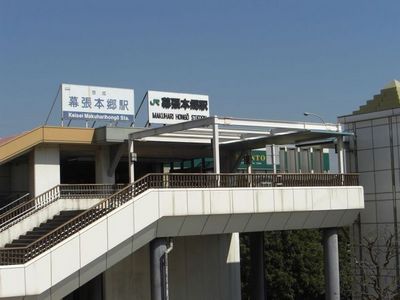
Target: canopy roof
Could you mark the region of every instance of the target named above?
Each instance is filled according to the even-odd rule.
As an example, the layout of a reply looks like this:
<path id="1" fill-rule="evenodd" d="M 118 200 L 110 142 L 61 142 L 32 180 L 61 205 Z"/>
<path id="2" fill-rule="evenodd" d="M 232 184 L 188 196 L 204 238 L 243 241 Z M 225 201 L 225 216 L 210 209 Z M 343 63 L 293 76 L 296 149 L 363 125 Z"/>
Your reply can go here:
<path id="1" fill-rule="evenodd" d="M 34 147 L 42 143 L 69 145 L 121 145 L 124 154 L 128 150 L 124 145 L 127 139 L 135 140 L 135 152 L 142 158 L 156 158 L 183 159 L 197 157 L 206 157 L 212 154 L 211 142 L 213 138 L 213 128 L 218 127 L 218 131 L 221 150 L 234 151 L 243 151 L 253 149 L 262 148 L 269 144 L 284 145 L 290 144 L 299 145 L 323 145 L 327 147 L 333 143 L 337 137 L 351 134 L 342 131 L 340 124 L 259 120 L 219 117 L 215 116 L 203 119 L 154 128 L 131 128 L 103 127 L 94 129 L 90 128 L 76 128 L 43 126 L 15 136 L 0 140 L 0 165 L 29 151 Z"/>
<path id="2" fill-rule="evenodd" d="M 339 136 L 351 135 L 351 133 L 343 132 L 339 124 L 299 122 L 259 120 L 252 120 L 217 117 L 216 116 L 203 119 L 155 128 L 146 129 L 129 134 L 130 139 L 140 144 L 145 142 L 164 143 L 210 144 L 214 134 L 213 128 L 218 126 L 220 144 L 221 148 L 232 150 L 245 150 L 261 148 L 269 144 L 283 145 L 288 144 L 302 145 L 311 144 L 330 144 Z"/>

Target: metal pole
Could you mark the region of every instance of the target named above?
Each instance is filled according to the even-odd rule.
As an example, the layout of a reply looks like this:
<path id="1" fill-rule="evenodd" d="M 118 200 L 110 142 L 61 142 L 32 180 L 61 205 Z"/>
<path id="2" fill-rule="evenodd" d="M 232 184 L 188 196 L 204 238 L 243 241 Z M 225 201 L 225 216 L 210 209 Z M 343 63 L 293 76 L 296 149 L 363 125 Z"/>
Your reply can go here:
<path id="1" fill-rule="evenodd" d="M 170 252 L 172 251 L 174 246 L 172 238 L 169 241 L 169 245 L 165 252 L 164 256 L 165 262 L 165 300 L 169 300 L 169 261 L 168 257 Z"/>
<path id="2" fill-rule="evenodd" d="M 339 173 L 343 174 L 344 173 L 345 173 L 344 155 L 344 146 L 343 137 L 338 137 L 337 140 L 337 145 L 338 159 L 338 163 Z"/>
<path id="3" fill-rule="evenodd" d="M 250 253 L 251 261 L 251 281 L 252 287 L 251 291 L 252 295 L 251 299 L 256 300 L 266 300 L 265 286 L 264 263 L 264 236 L 263 232 L 254 232 L 250 234 L 250 247 L 251 255 Z"/>
<path id="4" fill-rule="evenodd" d="M 214 169 L 214 173 L 219 174 L 220 172 L 220 160 L 219 141 L 219 134 L 218 123 L 217 125 L 214 118 L 213 129 L 213 151 Z"/>
<path id="5" fill-rule="evenodd" d="M 309 155 L 310 167 L 310 171 L 313 175 L 314 171 L 314 160 L 313 147 L 310 147 L 309 150 Z"/>
<path id="6" fill-rule="evenodd" d="M 273 169 L 273 173 L 276 174 L 277 172 L 276 160 L 276 156 L 275 145 L 273 144 L 272 143 L 271 148 L 272 161 Z"/>
<path id="7" fill-rule="evenodd" d="M 247 173 L 250 174 L 252 174 L 252 154 L 250 150 L 247 154 L 248 158 L 247 165 Z M 252 187 L 252 177 L 253 176 L 249 175 L 248 179 L 249 187 Z"/>
<path id="8" fill-rule="evenodd" d="M 167 250 L 167 242 L 165 238 L 155 238 L 150 244 L 150 252 L 151 274 L 151 300 L 166 300 L 166 294 L 167 296 L 166 287 L 166 277 L 165 258 L 165 254 Z"/>
<path id="9" fill-rule="evenodd" d="M 129 167 L 129 173 L 130 183 L 134 183 L 135 179 L 134 170 L 134 163 L 136 160 L 135 154 L 134 151 L 134 141 L 130 139 L 129 139 L 128 144 L 129 147 L 128 151 Z"/>
<path id="10" fill-rule="evenodd" d="M 324 262 L 325 284 L 325 299 L 330 300 L 340 300 L 340 285 L 339 264 L 338 237 L 337 228 L 327 228 L 323 230 Z"/>

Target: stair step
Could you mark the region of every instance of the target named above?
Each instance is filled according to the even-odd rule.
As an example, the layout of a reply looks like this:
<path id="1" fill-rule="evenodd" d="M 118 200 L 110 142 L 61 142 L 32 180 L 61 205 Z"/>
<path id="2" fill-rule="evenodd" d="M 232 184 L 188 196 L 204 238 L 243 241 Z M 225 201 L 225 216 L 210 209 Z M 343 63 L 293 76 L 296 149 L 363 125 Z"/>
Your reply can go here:
<path id="1" fill-rule="evenodd" d="M 69 211 L 63 211 L 59 214 L 50 219 L 22 235 L 20 235 L 18 239 L 13 240 L 12 242 L 5 245 L 4 248 L 17 247 L 24 247 L 39 239 L 47 234 L 53 230 L 61 226 L 66 223 L 73 218 L 83 212 L 83 210 L 71 210 Z"/>

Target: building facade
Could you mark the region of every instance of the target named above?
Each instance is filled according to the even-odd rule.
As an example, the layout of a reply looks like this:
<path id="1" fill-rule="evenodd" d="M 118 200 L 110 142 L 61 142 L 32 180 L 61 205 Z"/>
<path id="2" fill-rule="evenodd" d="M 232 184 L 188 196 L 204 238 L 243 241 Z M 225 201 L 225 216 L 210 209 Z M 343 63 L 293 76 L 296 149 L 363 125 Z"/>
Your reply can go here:
<path id="1" fill-rule="evenodd" d="M 345 173 L 343 139 L 350 134 L 338 124 L 327 124 L 212 117 L 155 128 L 128 128 L 106 127 L 97 128 L 41 127 L 11 138 L 0 140 L 0 174 L 3 212 L 0 217 L 0 297 L 18 299 L 241 299 L 239 233 L 252 231 L 254 244 L 262 245 L 262 231 L 321 228 L 324 238 L 325 276 L 327 299 L 340 298 L 337 228 L 352 224 L 364 206 L 363 189 L 358 183 L 357 175 Z M 284 158 L 279 158 L 280 173 L 252 173 L 250 150 L 261 148 L 279 149 Z M 254 299 L 264 299 L 263 247 L 252 247 Z M 334 148 L 336 143 L 338 147 L 339 174 L 323 172 L 323 148 Z M 246 156 L 247 170 L 238 172 L 239 164 Z M 19 193 L 30 196 L 13 200 L 7 198 Z M 179 170 L 174 166 L 181 161 Z M 272 154 L 274 162 L 278 157 Z"/>
<path id="2" fill-rule="evenodd" d="M 360 183 L 364 188 L 365 196 L 365 209 L 361 211 L 359 217 L 353 227 L 352 236 L 356 257 L 355 268 L 358 278 L 355 284 L 355 297 L 361 298 L 363 294 L 381 294 L 385 299 L 390 298 L 397 294 L 400 281 L 399 231 L 400 187 L 400 83 L 395 80 L 390 83 L 364 105 L 350 115 L 339 117 L 339 121 L 349 131 L 353 132 L 354 136 L 348 138 L 347 172 L 359 173 Z"/>

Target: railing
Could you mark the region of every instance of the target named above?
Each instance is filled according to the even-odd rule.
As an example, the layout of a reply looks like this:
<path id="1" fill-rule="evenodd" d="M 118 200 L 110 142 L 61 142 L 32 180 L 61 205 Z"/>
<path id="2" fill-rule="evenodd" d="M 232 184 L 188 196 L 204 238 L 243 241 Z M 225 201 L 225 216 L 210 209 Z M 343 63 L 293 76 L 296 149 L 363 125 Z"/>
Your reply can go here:
<path id="1" fill-rule="evenodd" d="M 24 247 L 6 248 L 0 249 L 0 265 L 18 264 L 22 264 L 49 249 L 58 243 L 92 223 L 116 208 L 120 206 L 149 189 L 156 188 L 228 188 L 251 187 L 282 187 L 305 186 L 354 186 L 358 185 L 358 175 L 354 174 L 219 174 L 148 174 L 134 183 L 117 192 L 111 196 L 90 208 L 66 223 L 55 229 L 39 239 Z"/>
<path id="2" fill-rule="evenodd" d="M 206 173 L 204 174 L 148 174 L 136 183 L 136 189 L 139 191 L 144 188 L 206 188 L 227 187 L 231 188 L 248 187 L 284 187 L 307 186 L 347 186 L 358 185 L 358 175 L 356 174 L 278 174 L 218 174 L 220 175 Z"/>
<path id="3" fill-rule="evenodd" d="M 115 193 L 125 186 L 118 183 L 118 185 L 100 184 L 83 184 L 75 185 L 61 184 L 63 185 L 58 185 L 42 194 L 13 208 L 10 209 L 6 212 L 0 215 L 0 233 L 16 223 L 56 201 L 62 199 L 87 199 L 96 198 L 103 199 Z"/>
<path id="4" fill-rule="evenodd" d="M 19 197 L 18 199 L 14 200 L 6 205 L 2 206 L 0 209 L 0 216 L 6 212 L 7 211 L 8 211 L 24 202 L 29 200 L 30 198 L 30 193 L 25 193 L 24 195 Z"/>

